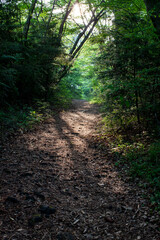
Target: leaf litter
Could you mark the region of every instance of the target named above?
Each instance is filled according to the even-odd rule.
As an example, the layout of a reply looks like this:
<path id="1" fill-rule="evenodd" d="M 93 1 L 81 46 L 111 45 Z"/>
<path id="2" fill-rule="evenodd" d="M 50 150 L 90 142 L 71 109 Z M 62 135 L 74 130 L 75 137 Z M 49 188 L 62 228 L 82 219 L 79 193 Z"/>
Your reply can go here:
<path id="1" fill-rule="evenodd" d="M 80 100 L 73 100 L 73 107 L 69 110 L 58 113 L 39 126 L 34 130 L 6 140 L 3 144 L 0 163 L 1 178 L 0 201 L 0 239 L 5 240 L 57 240 L 85 240 L 89 239 L 108 240 L 136 240 L 140 239 L 144 240 L 160 240 L 159 224 L 159 220 L 158 216 L 152 214 L 148 200 L 141 196 L 145 193 L 134 182 L 128 181 L 127 176 L 119 177 L 119 171 L 114 164 L 114 157 L 110 154 L 108 149 L 102 149 L 97 147 L 96 136 L 96 130 L 97 124 L 101 118 L 96 105 L 90 105 L 88 102 Z"/>

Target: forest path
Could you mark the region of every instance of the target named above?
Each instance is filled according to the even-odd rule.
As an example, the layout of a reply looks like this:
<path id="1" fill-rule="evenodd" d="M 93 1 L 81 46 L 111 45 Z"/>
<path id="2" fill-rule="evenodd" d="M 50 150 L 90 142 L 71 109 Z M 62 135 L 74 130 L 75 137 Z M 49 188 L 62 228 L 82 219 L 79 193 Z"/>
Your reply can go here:
<path id="1" fill-rule="evenodd" d="M 54 117 L 49 119 L 34 131 L 22 135 L 4 144 L 3 152 L 0 163 L 1 178 L 0 221 L 0 239 L 7 240 L 87 240 L 93 239 L 104 240 L 160 240 L 159 233 L 155 224 L 154 219 L 150 216 L 148 202 L 141 197 L 142 191 L 133 183 L 128 183 L 127 177 L 121 178 L 113 163 L 113 159 L 111 155 L 108 151 L 97 149 L 92 139 L 96 133 L 95 128 L 100 117 L 97 106 L 91 105 L 87 102 L 79 100 L 74 100 L 72 109 L 59 113 Z"/>

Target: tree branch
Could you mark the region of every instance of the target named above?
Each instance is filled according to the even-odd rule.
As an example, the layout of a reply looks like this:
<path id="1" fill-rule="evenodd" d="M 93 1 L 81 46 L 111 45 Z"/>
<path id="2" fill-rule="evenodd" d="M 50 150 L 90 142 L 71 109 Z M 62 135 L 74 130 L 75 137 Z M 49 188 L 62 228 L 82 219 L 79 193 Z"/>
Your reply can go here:
<path id="1" fill-rule="evenodd" d="M 89 37 L 97 23 L 102 16 L 104 13 L 105 15 L 104 9 L 100 11 L 94 19 L 91 18 L 90 22 L 88 24 L 83 31 L 83 32 L 80 33 L 77 38 L 75 42 L 73 47 L 72 48 L 70 52 L 71 58 L 72 59 L 74 58 L 83 45 Z M 89 27 L 90 27 L 93 22 L 93 24 L 91 28 L 82 41 L 78 47 L 77 46 L 82 36 L 84 36 L 84 35 Z"/>
<path id="2" fill-rule="evenodd" d="M 71 7 L 71 4 L 72 0 L 69 0 L 66 11 L 61 24 L 59 30 L 59 38 L 61 42 L 62 35 L 64 28 L 65 23 L 69 15 L 72 10 L 74 3 Z"/>

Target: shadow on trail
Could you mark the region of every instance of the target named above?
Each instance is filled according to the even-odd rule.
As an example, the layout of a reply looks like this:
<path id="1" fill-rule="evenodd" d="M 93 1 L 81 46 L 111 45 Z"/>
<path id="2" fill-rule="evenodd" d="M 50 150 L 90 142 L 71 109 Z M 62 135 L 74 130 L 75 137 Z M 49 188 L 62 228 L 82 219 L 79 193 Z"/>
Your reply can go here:
<path id="1" fill-rule="evenodd" d="M 1 239 L 34 240 L 40 239 L 47 240 L 58 240 L 57 233 L 71 233 L 70 238 L 65 237 L 61 240 L 85 240 L 89 239 L 108 240 L 114 239 L 125 240 L 136 240 L 139 235 L 141 239 L 150 240 L 150 239 L 159 240 L 157 235 L 149 225 L 142 226 L 145 222 L 142 215 L 139 214 L 138 209 L 145 203 L 131 186 L 120 180 L 119 175 L 112 162 L 111 156 L 107 155 L 107 151 L 98 150 L 86 132 L 90 126 L 90 121 L 95 125 L 95 119 L 99 116 L 94 106 L 90 106 L 87 102 L 75 100 L 73 110 L 63 113 L 59 113 L 34 133 L 29 133 L 6 145 L 1 163 L 1 176 L 2 184 L 1 191 L 3 200 L 0 206 L 4 211 L 0 220 L 2 230 L 0 234 Z M 49 216 L 42 216 L 42 222 L 35 223 L 34 230 L 28 225 L 28 219 L 33 216 L 39 214 L 38 209 L 41 204 L 56 207 L 56 214 Z M 5 203 L 6 196 L 13 196 L 18 199 L 18 203 Z M 80 123 L 84 123 L 83 127 L 79 127 Z"/>

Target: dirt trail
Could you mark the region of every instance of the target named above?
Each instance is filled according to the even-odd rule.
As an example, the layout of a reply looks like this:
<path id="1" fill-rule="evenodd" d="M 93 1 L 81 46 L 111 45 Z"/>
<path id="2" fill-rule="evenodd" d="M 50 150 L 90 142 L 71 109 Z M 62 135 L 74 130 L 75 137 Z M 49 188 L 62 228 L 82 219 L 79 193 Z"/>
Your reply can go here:
<path id="1" fill-rule="evenodd" d="M 73 108 L 68 111 L 59 113 L 54 117 L 48 120 L 34 131 L 23 134 L 7 143 L 5 143 L 0 163 L 1 178 L 0 221 L 0 239 L 7 240 L 89 240 L 95 239 L 102 240 L 160 240 L 156 219 L 150 216 L 150 210 L 148 206 L 148 202 L 141 197 L 142 191 L 134 183 L 129 183 L 125 176 L 123 180 L 119 174 L 113 163 L 113 159 L 107 151 L 98 150 L 95 145 L 91 140 L 95 133 L 95 129 L 97 122 L 100 117 L 97 107 L 86 102 L 77 100 L 73 102 Z"/>

